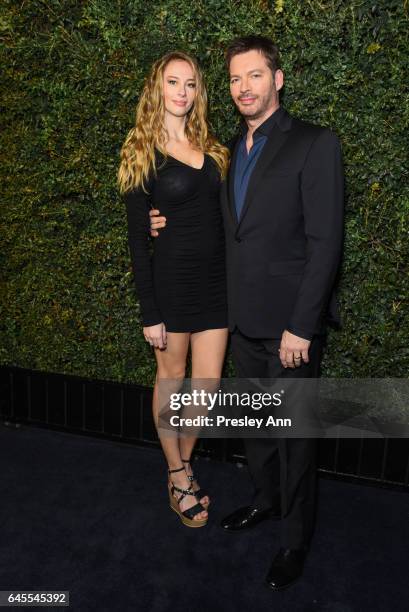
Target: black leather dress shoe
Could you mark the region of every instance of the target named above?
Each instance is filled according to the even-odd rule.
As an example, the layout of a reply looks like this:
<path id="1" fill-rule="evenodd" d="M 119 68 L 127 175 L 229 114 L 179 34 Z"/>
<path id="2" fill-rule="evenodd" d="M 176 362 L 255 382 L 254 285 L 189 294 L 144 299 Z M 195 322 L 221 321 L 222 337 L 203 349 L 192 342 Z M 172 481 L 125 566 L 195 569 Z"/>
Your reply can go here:
<path id="1" fill-rule="evenodd" d="M 262 521 L 270 518 L 279 519 L 281 515 L 273 509 L 262 509 L 252 506 L 247 506 L 237 510 L 222 520 L 221 525 L 224 531 L 229 532 L 236 532 L 245 530 L 253 527 Z"/>
<path id="2" fill-rule="evenodd" d="M 281 590 L 291 585 L 296 582 L 298 578 L 302 575 L 306 553 L 304 549 L 287 549 L 281 548 L 273 560 L 272 564 L 266 578 L 267 584 L 274 590 Z"/>

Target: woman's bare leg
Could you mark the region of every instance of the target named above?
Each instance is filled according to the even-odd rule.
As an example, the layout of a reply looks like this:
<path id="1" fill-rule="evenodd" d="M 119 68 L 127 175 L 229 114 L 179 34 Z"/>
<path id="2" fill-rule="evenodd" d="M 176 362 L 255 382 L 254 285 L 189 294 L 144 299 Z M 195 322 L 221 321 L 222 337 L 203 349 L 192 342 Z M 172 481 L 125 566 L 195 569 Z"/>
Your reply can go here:
<path id="1" fill-rule="evenodd" d="M 158 386 L 160 379 L 171 379 L 164 385 L 175 386 L 175 392 L 180 387 L 185 376 L 186 361 L 189 345 L 190 333 L 177 333 L 167 332 L 167 345 L 165 349 L 154 348 L 157 365 L 157 372 L 153 395 L 153 416 L 155 424 L 161 444 L 169 469 L 176 469 L 184 465 L 181 460 L 178 437 L 165 434 L 161 435 L 158 425 L 159 412 L 160 408 L 159 403 L 159 388 Z M 191 484 L 184 470 L 170 475 L 173 483 L 180 488 L 187 489 Z M 180 502 L 180 509 L 183 511 L 195 505 L 197 501 L 193 496 L 188 495 Z M 202 519 L 207 517 L 207 511 L 199 512 L 195 517 L 195 520 Z M 176 493 L 176 498 L 180 497 L 180 494 Z"/>
<path id="2" fill-rule="evenodd" d="M 210 385 L 211 389 L 217 389 L 221 376 L 225 355 L 228 338 L 228 328 L 212 329 L 200 332 L 192 333 L 190 339 L 192 355 L 192 377 L 193 385 L 201 387 Z M 180 455 L 182 459 L 190 460 L 190 459 L 197 437 L 183 437 L 179 438 Z M 206 505 L 209 503 L 209 499 L 206 495 L 201 502 Z M 188 475 L 192 473 L 190 465 L 185 464 Z M 195 486 L 196 491 L 199 487 Z"/>

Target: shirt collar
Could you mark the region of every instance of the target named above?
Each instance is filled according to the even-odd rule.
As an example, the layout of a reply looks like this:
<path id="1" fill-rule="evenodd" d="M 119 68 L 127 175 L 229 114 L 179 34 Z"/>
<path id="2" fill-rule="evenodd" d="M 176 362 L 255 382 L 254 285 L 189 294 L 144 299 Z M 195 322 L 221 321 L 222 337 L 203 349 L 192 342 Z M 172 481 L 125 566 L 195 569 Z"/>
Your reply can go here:
<path id="1" fill-rule="evenodd" d="M 254 140 L 261 136 L 268 136 L 276 122 L 279 115 L 282 111 L 282 107 L 280 106 L 254 131 L 253 138 Z M 239 127 L 242 136 L 244 137 L 247 135 L 248 127 L 246 122 L 243 119 Z"/>

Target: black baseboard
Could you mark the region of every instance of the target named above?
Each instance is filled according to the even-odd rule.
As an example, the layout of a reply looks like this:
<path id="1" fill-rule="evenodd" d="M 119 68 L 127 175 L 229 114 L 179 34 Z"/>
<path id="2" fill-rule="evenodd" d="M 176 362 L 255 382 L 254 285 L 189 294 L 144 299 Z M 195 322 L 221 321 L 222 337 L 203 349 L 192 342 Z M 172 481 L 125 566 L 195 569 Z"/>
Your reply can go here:
<path id="1" fill-rule="evenodd" d="M 152 389 L 137 385 L 83 378 L 75 376 L 43 372 L 11 366 L 1 366 L 0 371 L 0 418 L 4 425 L 12 427 L 20 424 L 47 428 L 63 432 L 113 440 L 124 443 L 160 447 L 151 414 Z M 319 439 L 319 472 L 321 476 L 384 487 L 409 490 L 409 439 L 389 438 Z M 242 439 L 200 439 L 195 450 L 198 455 L 222 461 L 245 463 Z"/>

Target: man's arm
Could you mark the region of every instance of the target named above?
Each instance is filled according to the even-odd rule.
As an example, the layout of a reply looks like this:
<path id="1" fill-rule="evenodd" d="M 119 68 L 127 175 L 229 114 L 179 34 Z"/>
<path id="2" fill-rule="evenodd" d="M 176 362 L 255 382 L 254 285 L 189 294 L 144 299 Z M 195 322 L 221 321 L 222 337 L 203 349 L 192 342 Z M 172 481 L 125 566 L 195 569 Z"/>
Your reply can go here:
<path id="1" fill-rule="evenodd" d="M 150 221 L 150 234 L 153 238 L 159 236 L 159 232 L 157 230 L 162 228 L 166 226 L 166 217 L 160 216 L 160 211 L 157 209 L 152 209 L 149 211 Z"/>
<path id="2" fill-rule="evenodd" d="M 320 328 L 342 255 L 344 207 L 344 178 L 340 143 L 336 135 L 328 129 L 323 129 L 312 145 L 302 171 L 301 182 L 301 190 L 307 246 L 307 260 L 297 298 L 286 329 L 299 337 L 311 340 L 313 336 Z"/>

